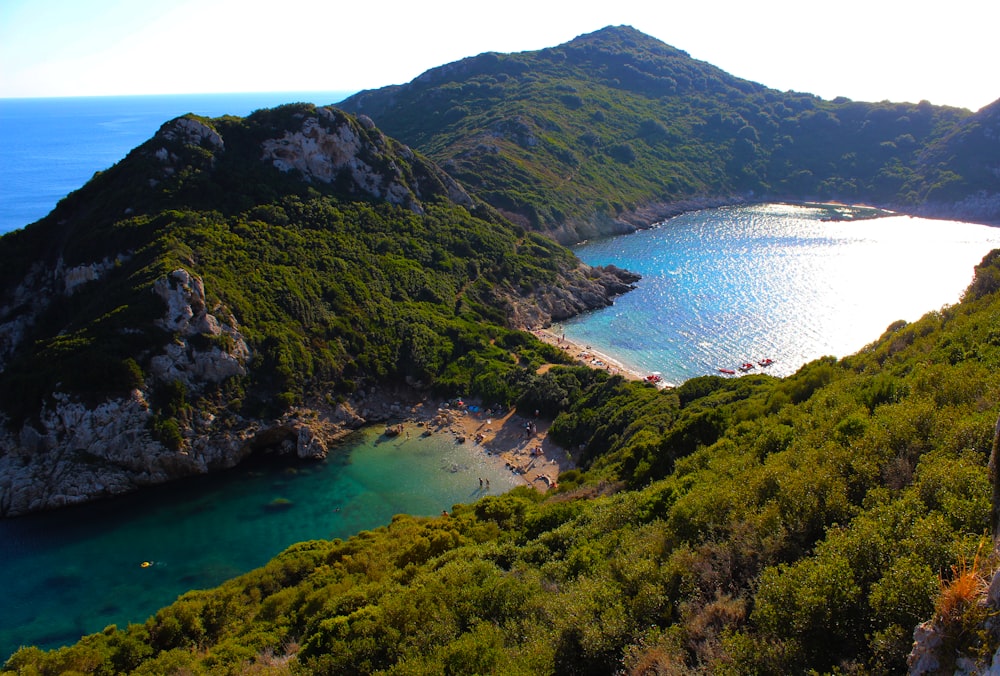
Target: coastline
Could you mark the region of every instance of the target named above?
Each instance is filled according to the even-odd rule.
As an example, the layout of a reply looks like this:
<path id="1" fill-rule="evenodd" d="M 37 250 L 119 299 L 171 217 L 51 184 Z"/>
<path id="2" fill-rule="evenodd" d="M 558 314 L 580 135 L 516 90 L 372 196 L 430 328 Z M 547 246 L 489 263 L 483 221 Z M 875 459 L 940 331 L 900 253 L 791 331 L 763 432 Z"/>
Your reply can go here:
<path id="1" fill-rule="evenodd" d="M 655 374 L 641 372 L 623 365 L 619 360 L 593 348 L 567 338 L 563 335 L 559 335 L 548 329 L 536 329 L 531 332 L 542 341 L 560 348 L 578 363 L 592 368 L 605 370 L 613 375 L 620 375 L 629 380 L 649 382 L 656 385 L 660 389 L 674 387 L 671 383 L 661 380 L 653 382 L 648 377 Z"/>
<path id="2" fill-rule="evenodd" d="M 550 420 L 520 414 L 513 408 L 502 411 L 489 411 L 476 403 L 456 400 L 434 404 L 425 400 L 411 405 L 392 422 L 386 423 L 386 431 L 394 436 L 451 435 L 456 443 L 469 444 L 480 450 L 485 458 L 497 468 L 509 471 L 519 483 L 543 492 L 556 487 L 559 474 L 578 465 L 570 452 L 557 445 L 548 438 Z"/>
<path id="3" fill-rule="evenodd" d="M 494 466 L 511 472 L 521 485 L 529 486 L 541 492 L 557 487 L 559 474 L 577 467 L 578 459 L 568 450 L 558 445 L 547 437 L 552 420 L 518 412 L 514 407 L 500 412 L 485 410 L 479 401 L 453 400 L 449 402 L 432 402 L 429 397 L 416 402 L 393 404 L 394 413 L 385 426 L 391 435 L 451 435 L 456 443 L 471 444 Z M 544 342 L 562 349 L 578 364 L 636 381 L 647 381 L 648 375 L 626 367 L 618 360 L 606 354 L 558 335 L 549 329 L 535 329 L 530 332 Z M 661 381 L 654 384 L 661 390 L 672 385 Z M 555 365 L 546 363 L 538 372 L 544 372 Z"/>

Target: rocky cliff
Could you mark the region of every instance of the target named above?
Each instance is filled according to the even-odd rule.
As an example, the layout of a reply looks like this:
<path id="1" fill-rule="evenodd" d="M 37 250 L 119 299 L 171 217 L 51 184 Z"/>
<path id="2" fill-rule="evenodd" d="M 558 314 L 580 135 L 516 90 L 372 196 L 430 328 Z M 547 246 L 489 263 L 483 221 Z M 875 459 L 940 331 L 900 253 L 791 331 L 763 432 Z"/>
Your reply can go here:
<path id="1" fill-rule="evenodd" d="M 175 337 L 149 358 L 149 384 L 123 395 L 92 404 L 65 392 L 54 391 L 34 421 L 25 421 L 19 430 L 0 429 L 0 515 L 10 516 L 116 494 L 194 474 L 234 466 L 252 452 L 266 446 L 304 458 L 324 457 L 333 434 L 329 426 L 296 412 L 276 421 L 251 420 L 234 417 L 220 419 L 207 410 L 195 411 L 185 419 L 184 439 L 175 449 L 155 437 L 152 430 L 155 415 L 149 401 L 154 383 L 181 383 L 191 395 L 198 396 L 209 386 L 246 373 L 251 353 L 234 320 L 223 307 L 208 308 L 201 279 L 180 268 L 154 282 L 153 291 L 167 309 L 156 323 Z M 46 274 L 70 294 L 82 283 L 76 269 Z M 23 331 L 26 314 L 0 325 L 13 347 Z M 0 317 L 12 314 L 9 304 L 0 310 Z M 86 282 L 98 282 L 101 275 L 94 273 Z M 204 346 L 206 336 L 219 339 Z M 338 423 L 354 419 L 342 414 Z"/>

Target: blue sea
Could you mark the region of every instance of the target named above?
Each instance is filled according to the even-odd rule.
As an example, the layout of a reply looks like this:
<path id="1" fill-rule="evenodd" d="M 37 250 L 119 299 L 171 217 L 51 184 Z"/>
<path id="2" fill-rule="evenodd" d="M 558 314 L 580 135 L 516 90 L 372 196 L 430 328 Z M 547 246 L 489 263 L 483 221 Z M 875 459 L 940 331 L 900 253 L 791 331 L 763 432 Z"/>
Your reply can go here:
<path id="1" fill-rule="evenodd" d="M 771 358 L 770 374 L 783 375 L 824 354 L 843 356 L 863 348 L 896 319 L 910 320 L 959 300 L 982 256 L 1000 245 L 1000 230 L 984 226 L 895 216 L 865 221 L 827 221 L 828 209 L 774 204 L 706 210 L 687 214 L 631 235 L 584 243 L 575 250 L 588 264 L 613 264 L 642 273 L 638 288 L 607 308 L 567 322 L 555 329 L 640 371 L 658 371 L 671 383 Z M 441 437 L 385 440 L 369 429 L 342 446 L 324 463 L 280 467 L 247 467 L 85 507 L 0 522 L 0 579 L 5 581 L 0 613 L 0 660 L 24 643 L 56 648 L 113 623 L 140 622 L 187 589 L 208 587 L 262 564 L 296 540 L 346 536 L 385 524 L 398 512 L 430 515 L 481 495 L 476 477 L 490 478 L 494 493 L 511 488 L 511 476 L 485 463 L 479 451 Z M 0 100 L 0 233 L 22 227 L 46 215 L 62 197 L 151 137 L 163 122 L 185 113 L 246 115 L 254 110 L 296 100 L 324 104 L 342 100 L 348 92 L 18 100 Z"/>
<path id="2" fill-rule="evenodd" d="M 216 117 L 228 114 L 244 116 L 256 110 L 293 102 L 307 102 L 324 105 L 341 101 L 354 92 L 347 91 L 301 92 L 52 98 L 0 99 L 0 233 L 23 227 L 47 215 L 62 198 L 88 181 L 95 173 L 113 166 L 132 149 L 152 137 L 163 123 L 187 113 Z"/>

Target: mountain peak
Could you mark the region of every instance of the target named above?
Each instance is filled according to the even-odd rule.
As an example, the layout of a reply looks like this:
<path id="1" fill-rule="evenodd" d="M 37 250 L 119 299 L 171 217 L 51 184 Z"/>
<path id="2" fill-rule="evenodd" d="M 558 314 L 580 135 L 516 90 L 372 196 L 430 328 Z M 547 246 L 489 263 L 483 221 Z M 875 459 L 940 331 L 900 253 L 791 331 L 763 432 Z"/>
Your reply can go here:
<path id="1" fill-rule="evenodd" d="M 689 57 L 688 53 L 675 48 L 651 36 L 640 31 L 629 25 L 610 25 L 593 32 L 583 34 L 565 44 L 564 47 L 581 47 L 590 46 L 605 49 L 616 48 L 615 52 L 624 49 L 651 52 L 664 56 L 682 56 Z"/>

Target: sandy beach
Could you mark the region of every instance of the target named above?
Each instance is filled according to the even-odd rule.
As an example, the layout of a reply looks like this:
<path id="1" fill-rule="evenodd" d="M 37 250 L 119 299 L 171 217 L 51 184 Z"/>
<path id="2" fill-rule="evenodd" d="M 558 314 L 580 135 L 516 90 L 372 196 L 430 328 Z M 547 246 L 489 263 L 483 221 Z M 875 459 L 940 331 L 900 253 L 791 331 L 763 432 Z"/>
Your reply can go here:
<path id="1" fill-rule="evenodd" d="M 582 345 L 572 341 L 547 329 L 537 329 L 532 331 L 535 336 L 544 342 L 559 347 L 569 354 L 575 361 L 583 365 L 606 370 L 610 373 L 620 375 L 629 380 L 646 381 L 651 374 L 628 369 L 617 360 L 586 345 Z M 661 380 L 655 383 L 660 388 L 670 387 L 670 384 Z"/>
<path id="2" fill-rule="evenodd" d="M 543 492 L 556 486 L 559 473 L 576 467 L 575 461 L 568 452 L 547 439 L 550 421 L 532 416 L 525 416 L 512 409 L 501 412 L 485 410 L 474 402 L 454 401 L 433 403 L 423 402 L 410 406 L 404 421 L 386 426 L 398 434 L 415 436 L 428 434 L 452 436 L 457 443 L 469 444 L 480 448 L 488 460 L 509 471 L 524 484 Z"/>
<path id="3" fill-rule="evenodd" d="M 487 459 L 510 471 L 524 484 L 543 492 L 555 487 L 560 473 L 576 467 L 576 457 L 547 438 L 551 421 L 512 408 L 501 412 L 485 410 L 479 401 L 432 402 L 428 399 L 405 407 L 400 412 L 401 422 L 390 424 L 394 432 L 403 435 L 448 434 L 458 443 L 471 444 L 481 449 Z M 531 332 L 541 340 L 565 350 L 578 364 L 620 375 L 630 380 L 644 381 L 648 375 L 627 368 L 618 361 L 587 346 L 575 343 L 547 329 L 536 329 Z M 543 372 L 553 365 L 545 365 L 539 371 Z M 668 387 L 666 383 L 659 382 L 657 386 Z"/>

